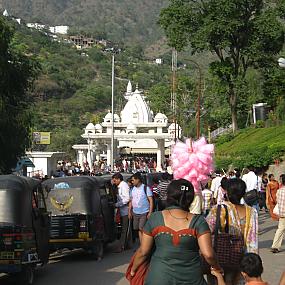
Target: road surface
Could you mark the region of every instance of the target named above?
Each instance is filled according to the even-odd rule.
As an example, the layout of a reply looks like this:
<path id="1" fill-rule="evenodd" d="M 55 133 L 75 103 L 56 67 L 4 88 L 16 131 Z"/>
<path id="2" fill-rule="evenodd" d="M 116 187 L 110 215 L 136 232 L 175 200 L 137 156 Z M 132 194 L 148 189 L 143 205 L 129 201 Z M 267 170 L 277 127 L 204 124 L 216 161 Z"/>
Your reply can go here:
<path id="1" fill-rule="evenodd" d="M 36 270 L 35 279 L 35 285 L 87 285 L 91 284 L 96 285 L 127 285 L 128 283 L 124 277 L 124 274 L 131 256 L 133 254 L 133 250 L 129 250 L 122 253 L 112 253 L 110 249 L 107 251 L 103 260 L 99 262 L 91 260 L 84 252 L 78 251 L 74 252 L 71 254 L 52 259 L 49 264 Z M 267 213 L 261 212 L 259 218 L 260 225 L 259 232 L 259 242 L 260 254 L 264 263 L 264 272 L 263 277 L 270 285 L 277 285 L 282 272 L 285 268 L 285 239 L 283 242 L 282 252 L 277 254 L 273 254 L 269 251 L 275 231 L 277 227 L 277 222 L 273 222 Z M 11 277 L 3 276 L 0 280 L 0 285 L 6 285 L 15 284 Z"/>

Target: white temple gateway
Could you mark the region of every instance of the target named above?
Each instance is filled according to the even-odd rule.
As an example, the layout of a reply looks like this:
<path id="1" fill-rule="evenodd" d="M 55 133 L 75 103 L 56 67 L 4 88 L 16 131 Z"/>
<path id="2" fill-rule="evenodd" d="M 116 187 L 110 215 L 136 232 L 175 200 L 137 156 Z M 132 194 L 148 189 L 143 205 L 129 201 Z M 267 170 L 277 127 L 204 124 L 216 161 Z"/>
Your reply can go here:
<path id="1" fill-rule="evenodd" d="M 145 99 L 144 93 L 137 88 L 132 92 L 132 86 L 129 80 L 127 87 L 127 91 L 124 96 L 127 102 L 120 115 L 114 114 L 114 160 L 121 154 L 130 154 L 134 155 L 147 154 L 151 155 L 156 154 L 157 158 L 157 171 L 161 171 L 165 156 L 166 150 L 169 154 L 169 149 L 175 137 L 175 131 L 177 138 L 181 136 L 181 129 L 176 123 L 168 124 L 168 119 L 163 113 L 157 113 L 153 118 L 153 113 L 150 109 Z M 104 154 L 107 159 L 107 164 L 110 165 L 111 161 L 111 148 L 112 126 L 112 113 L 109 112 L 105 117 L 103 123 L 94 125 L 90 123 L 86 126 L 85 131 L 81 136 L 87 140 L 87 144 L 77 145 L 73 145 L 77 155 L 77 162 L 81 165 L 87 161 L 91 166 L 95 160 L 99 161 Z"/>

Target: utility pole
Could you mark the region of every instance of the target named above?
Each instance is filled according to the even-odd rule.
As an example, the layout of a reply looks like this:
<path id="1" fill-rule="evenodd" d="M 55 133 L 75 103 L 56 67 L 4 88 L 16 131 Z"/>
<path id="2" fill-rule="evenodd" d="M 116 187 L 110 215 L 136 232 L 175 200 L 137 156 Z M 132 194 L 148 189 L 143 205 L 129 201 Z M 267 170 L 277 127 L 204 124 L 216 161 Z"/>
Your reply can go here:
<path id="1" fill-rule="evenodd" d="M 174 135 L 174 140 L 176 143 L 177 139 L 177 102 L 176 85 L 176 81 L 177 63 L 177 52 L 174 48 L 172 51 L 172 83 L 171 102 L 171 106 L 173 117 L 175 134 Z"/>
<path id="2" fill-rule="evenodd" d="M 188 61 L 194 64 L 198 69 L 199 75 L 198 92 L 197 100 L 196 113 L 196 138 L 199 139 L 200 137 L 200 123 L 201 111 L 201 107 L 202 89 L 202 70 L 199 64 L 195 61 L 191 59 L 186 59 L 186 61 Z"/>

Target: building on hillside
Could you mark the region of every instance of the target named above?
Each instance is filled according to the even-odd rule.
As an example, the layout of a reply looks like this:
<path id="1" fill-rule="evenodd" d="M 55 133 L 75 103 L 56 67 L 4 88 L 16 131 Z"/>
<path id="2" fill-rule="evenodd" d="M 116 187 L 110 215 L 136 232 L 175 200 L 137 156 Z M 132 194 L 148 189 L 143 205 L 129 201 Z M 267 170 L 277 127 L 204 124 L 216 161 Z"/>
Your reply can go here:
<path id="1" fill-rule="evenodd" d="M 86 37 L 82 35 L 77 35 L 79 36 L 70 36 L 70 39 L 72 43 L 74 43 L 78 50 L 79 49 L 83 49 L 90 48 L 95 44 L 95 40 L 91 37 Z"/>
<path id="2" fill-rule="evenodd" d="M 3 13 L 4 18 L 5 17 L 9 17 L 10 16 L 6 8 Z"/>
<path id="3" fill-rule="evenodd" d="M 161 65 L 163 62 L 162 58 L 157 58 L 156 57 L 155 62 L 157 65 Z"/>
<path id="4" fill-rule="evenodd" d="M 59 34 L 66 35 L 68 33 L 69 27 L 70 26 L 52 26 L 50 27 L 49 28 L 50 32 L 54 34 Z"/>
<path id="5" fill-rule="evenodd" d="M 40 30 L 44 30 L 46 27 L 46 25 L 38 23 L 27 23 L 27 25 L 26 23 L 27 27 L 34 29 Z"/>
<path id="6" fill-rule="evenodd" d="M 171 145 L 174 143 L 174 138 L 181 138 L 181 129 L 179 125 L 173 123 L 169 125 L 168 118 L 163 114 L 158 112 L 155 116 L 150 108 L 143 92 L 137 88 L 133 92 L 131 82 L 129 81 L 126 92 L 124 96 L 127 102 L 120 114 L 114 114 L 114 157 L 115 159 L 125 155 L 139 156 L 143 155 L 156 156 L 156 170 L 161 171 L 163 167 L 166 153 L 169 154 Z M 107 164 L 111 165 L 111 149 L 112 127 L 112 112 L 106 114 L 102 123 L 94 125 L 90 123 L 86 126 L 85 131 L 81 136 L 86 140 L 87 144 L 73 145 L 77 155 L 77 162 L 83 166 L 87 161 L 89 165 L 93 165 L 93 162 L 98 161 L 103 157 L 107 157 Z"/>
<path id="7" fill-rule="evenodd" d="M 10 15 L 7 10 L 6 8 L 3 13 L 4 18 L 5 17 L 9 17 L 13 20 L 17 22 L 19 24 L 21 24 L 21 19 L 20 18 L 16 18 L 11 16 Z"/>

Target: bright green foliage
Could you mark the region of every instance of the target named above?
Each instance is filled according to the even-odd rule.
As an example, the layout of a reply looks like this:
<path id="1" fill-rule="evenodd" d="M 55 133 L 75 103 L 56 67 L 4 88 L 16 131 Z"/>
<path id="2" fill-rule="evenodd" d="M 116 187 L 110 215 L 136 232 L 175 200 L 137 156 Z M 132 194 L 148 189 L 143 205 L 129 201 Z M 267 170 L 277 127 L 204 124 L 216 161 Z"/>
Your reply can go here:
<path id="1" fill-rule="evenodd" d="M 171 101 L 171 91 L 169 87 L 163 84 L 159 83 L 150 88 L 149 92 L 148 90 L 147 98 L 150 102 L 150 106 L 151 110 L 155 113 L 161 112 L 167 115 L 171 115 L 171 107 L 170 109 Z"/>
<path id="2" fill-rule="evenodd" d="M 25 153 L 25 149 L 30 145 L 30 131 L 32 120 L 32 115 L 30 109 L 32 103 L 32 99 L 28 91 L 31 86 L 37 70 L 37 65 L 33 58 L 23 54 L 26 48 L 22 45 L 18 46 L 12 42 L 13 32 L 12 28 L 0 17 L 0 173 L 9 173 L 12 167 L 15 167 L 18 159 Z"/>
<path id="3" fill-rule="evenodd" d="M 98 117 L 102 119 L 111 107 L 111 55 L 96 47 L 82 51 L 77 51 L 72 45 L 62 41 L 58 43 L 43 33 L 29 29 L 22 25 L 15 25 L 16 32 L 12 42 L 17 46 L 25 49 L 27 54 L 32 54 L 39 60 L 42 70 L 31 93 L 35 100 L 33 128 L 34 131 L 51 131 L 51 144 L 47 147 L 41 146 L 40 150 L 65 151 L 68 157 L 75 157 L 72 145 L 80 142 L 84 127 L 90 122 L 98 122 Z M 169 87 L 170 69 L 167 65 L 158 66 L 144 59 L 141 48 L 136 45 L 123 47 L 123 51 L 115 56 L 115 112 L 119 113 L 125 104 L 123 94 L 126 90 L 128 80 L 132 81 L 134 90 L 136 82 L 140 89 L 147 90 L 157 82 Z"/>
<path id="4" fill-rule="evenodd" d="M 218 60 L 211 63 L 210 68 L 210 72 L 219 80 L 219 84 L 224 87 L 224 93 L 219 95 L 226 96 L 231 112 L 233 128 L 234 132 L 238 127 L 237 122 L 238 106 L 242 91 L 240 87 L 246 85 L 246 75 L 249 68 L 252 67 L 265 66 L 273 60 L 273 56 L 277 55 L 282 48 L 284 37 L 283 27 L 278 18 L 279 12 L 271 5 L 265 4 L 265 1 L 259 0 L 208 0 L 204 1 L 184 0 L 171 0 L 170 5 L 166 8 L 162 10 L 160 17 L 160 24 L 164 29 L 170 45 L 180 51 L 188 45 L 191 46 L 193 53 L 206 50 L 216 54 Z"/>
<path id="5" fill-rule="evenodd" d="M 264 167 L 274 162 L 274 159 L 280 158 L 285 152 L 285 126 L 278 126 L 280 127 L 262 128 L 251 128 L 240 131 L 235 137 L 231 134 L 220 137 L 215 144 L 216 148 L 215 150 L 216 162 L 217 167 L 221 167 L 226 169 L 230 165 L 240 168 L 247 167 L 251 165 L 258 167 Z"/>

